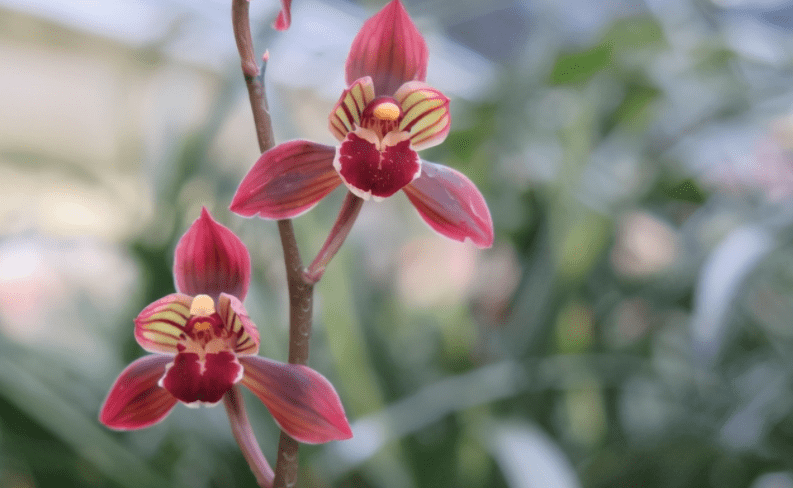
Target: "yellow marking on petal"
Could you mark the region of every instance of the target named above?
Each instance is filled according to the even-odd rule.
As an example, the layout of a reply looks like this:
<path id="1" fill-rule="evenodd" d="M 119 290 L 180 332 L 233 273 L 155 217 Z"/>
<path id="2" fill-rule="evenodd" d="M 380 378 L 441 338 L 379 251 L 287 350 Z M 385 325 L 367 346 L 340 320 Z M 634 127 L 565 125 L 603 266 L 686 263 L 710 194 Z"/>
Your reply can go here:
<path id="1" fill-rule="evenodd" d="M 157 322 L 171 322 L 183 325 L 186 321 L 185 315 L 171 309 L 164 309 L 153 314 L 145 320 L 147 327 Z M 185 309 L 185 313 L 188 311 Z"/>
<path id="2" fill-rule="evenodd" d="M 390 102 L 386 102 L 378 105 L 373 111 L 373 115 L 380 120 L 384 120 L 393 121 L 398 119 L 400 115 L 400 111 L 399 107 L 395 104 Z"/>
<path id="3" fill-rule="evenodd" d="M 175 346 L 178 342 L 177 338 L 170 335 L 163 334 L 155 331 L 148 330 L 142 332 L 142 337 L 148 340 L 159 344 Z"/>
<path id="4" fill-rule="evenodd" d="M 194 316 L 209 316 L 215 313 L 215 308 L 213 299 L 207 295 L 197 295 L 193 300 L 190 309 L 190 314 Z"/>

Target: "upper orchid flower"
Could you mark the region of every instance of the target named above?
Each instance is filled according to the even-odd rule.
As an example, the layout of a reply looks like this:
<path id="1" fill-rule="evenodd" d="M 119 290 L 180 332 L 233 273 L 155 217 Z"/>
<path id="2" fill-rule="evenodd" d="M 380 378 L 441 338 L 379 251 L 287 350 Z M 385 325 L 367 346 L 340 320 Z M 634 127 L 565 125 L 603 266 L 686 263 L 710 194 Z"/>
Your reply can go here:
<path id="1" fill-rule="evenodd" d="M 347 87 L 329 116 L 329 129 L 340 142 L 336 148 L 303 140 L 286 142 L 264 153 L 241 182 L 230 207 L 232 211 L 244 216 L 258 215 L 270 219 L 282 219 L 294 217 L 310 209 L 343 182 L 353 194 L 363 199 L 382 200 L 402 189 L 423 219 L 436 231 L 459 242 L 469 239 L 478 247 L 490 247 L 493 241 L 493 228 L 490 214 L 482 195 L 469 179 L 453 169 L 421 160 L 416 151 L 442 143 L 450 129 L 449 99 L 425 83 L 428 57 L 426 44 L 399 0 L 393 0 L 365 24 L 354 40 L 346 64 Z"/>
<path id="2" fill-rule="evenodd" d="M 169 295 L 147 306 L 135 320 L 135 338 L 142 347 L 153 354 L 136 360 L 122 372 L 111 389 L 101 409 L 100 422 L 120 431 L 147 427 L 164 419 L 179 400 L 187 405 L 216 404 L 238 381 L 248 387 L 267 407 L 283 430 L 300 442 L 315 443 L 348 438 L 352 435 L 340 401 L 332 385 L 320 374 L 306 366 L 280 363 L 257 356 L 260 335 L 242 305 L 250 279 L 250 259 L 246 247 L 230 230 L 214 221 L 204 208 L 201 215 L 179 241 L 175 253 L 174 275 L 178 293 Z"/>

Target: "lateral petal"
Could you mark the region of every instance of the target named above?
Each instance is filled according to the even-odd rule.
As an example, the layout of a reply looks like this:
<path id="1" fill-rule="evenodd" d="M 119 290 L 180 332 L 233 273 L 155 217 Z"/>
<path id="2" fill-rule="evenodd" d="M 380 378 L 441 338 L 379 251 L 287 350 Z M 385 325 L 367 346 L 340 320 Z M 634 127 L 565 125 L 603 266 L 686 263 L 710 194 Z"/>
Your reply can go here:
<path id="1" fill-rule="evenodd" d="M 244 300 L 249 286 L 251 269 L 249 253 L 246 247 L 233 232 L 213 219 L 206 208 L 202 208 L 201 214 L 179 241 L 175 250 L 174 271 L 176 287 L 179 292 L 194 296 L 205 293 L 216 301 L 221 293 L 227 293 Z"/>
<path id="2" fill-rule="evenodd" d="M 405 82 L 413 80 L 425 81 L 426 77 L 428 57 L 428 50 L 424 39 L 399 0 L 393 0 L 375 15 L 366 21 L 353 41 L 346 63 L 346 81 L 349 86 L 357 79 L 367 76 L 372 76 L 376 94 L 381 95 L 391 95 Z"/>
<path id="3" fill-rule="evenodd" d="M 445 139 L 449 132 L 451 122 L 449 108 L 449 99 L 438 90 L 422 82 L 414 81 L 403 84 L 396 93 L 394 97 L 400 105 L 403 112 L 403 116 L 398 130 L 409 131 L 412 148 L 417 151 L 440 144 Z"/>
<path id="4" fill-rule="evenodd" d="M 315 444 L 352 438 L 352 433 L 340 400 L 332 384 L 321 374 L 304 365 L 286 364 L 256 356 L 247 356 L 239 359 L 245 369 L 242 384 L 249 388 L 266 406 L 282 430 L 299 442 Z"/>
<path id="5" fill-rule="evenodd" d="M 275 220 L 295 217 L 309 210 L 340 184 L 341 180 L 332 165 L 335 152 L 334 147 L 303 140 L 297 140 L 281 144 L 262 154 L 242 181 L 233 198 L 230 209 L 237 214 L 248 217 L 256 215 L 262 218 Z"/>
<path id="6" fill-rule="evenodd" d="M 147 306 L 135 319 L 135 337 L 139 345 L 148 352 L 169 354 L 174 355 L 179 352 L 177 347 L 179 340 L 184 338 L 185 327 L 190 317 L 190 309 L 193 298 L 184 294 L 176 293 L 162 298 Z"/>
<path id="7" fill-rule="evenodd" d="M 242 303 L 235 297 L 225 294 L 221 294 L 218 303 L 217 312 L 221 318 L 226 329 L 230 331 L 237 337 L 234 352 L 239 355 L 248 355 L 257 354 L 260 341 L 259 332 L 255 325 L 250 319 Z"/>
<path id="8" fill-rule="evenodd" d="M 421 176 L 406 186 L 404 190 L 409 199 L 425 222 L 438 233 L 457 241 L 465 241 L 468 237 L 477 247 L 484 248 L 492 246 L 494 233 L 490 212 L 482 195 L 473 183 L 463 174 L 449 167 L 423 161 Z"/>
<path id="9" fill-rule="evenodd" d="M 166 417 L 177 401 L 168 391 L 158 386 L 158 380 L 164 375 L 166 366 L 173 358 L 163 355 L 149 355 L 135 361 L 125 368 L 116 380 L 111 389 L 101 408 L 99 418 L 100 422 L 111 429 L 120 430 L 132 430 L 148 427 L 162 420 Z"/>
<path id="10" fill-rule="evenodd" d="M 367 76 L 357 80 L 347 89 L 342 94 L 339 100 L 334 107 L 329 117 L 329 129 L 339 141 L 343 141 L 347 133 L 352 131 L 361 126 L 361 116 L 364 110 L 367 106 L 375 97 L 374 87 L 371 77 Z"/>

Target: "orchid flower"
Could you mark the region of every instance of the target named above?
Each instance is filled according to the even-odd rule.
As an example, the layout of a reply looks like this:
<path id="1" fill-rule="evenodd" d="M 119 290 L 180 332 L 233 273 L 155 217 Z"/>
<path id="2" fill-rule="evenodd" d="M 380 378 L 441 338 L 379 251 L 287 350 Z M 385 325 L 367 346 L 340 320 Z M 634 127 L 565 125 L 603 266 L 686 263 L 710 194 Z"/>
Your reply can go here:
<path id="1" fill-rule="evenodd" d="M 359 199 L 379 201 L 403 190 L 424 221 L 438 233 L 458 241 L 469 239 L 479 247 L 491 247 L 493 240 L 493 225 L 486 202 L 474 184 L 462 174 L 448 167 L 420 160 L 417 151 L 439 144 L 446 138 L 450 128 L 449 98 L 425 83 L 428 51 L 424 40 L 399 0 L 393 0 L 365 23 L 353 42 L 346 64 L 346 80 L 348 85 L 329 116 L 329 129 L 340 143 L 336 147 L 300 140 L 283 143 L 264 153 L 241 182 L 230 208 L 240 215 L 276 219 L 291 218 L 306 212 L 342 183 Z M 353 219 L 358 213 L 349 211 Z"/>
<path id="2" fill-rule="evenodd" d="M 317 443 L 350 438 L 352 434 L 337 393 L 328 380 L 308 366 L 282 363 L 257 356 L 260 341 L 258 330 L 248 316 L 242 303 L 247 293 L 251 273 L 249 253 L 243 243 L 227 228 L 217 223 L 204 207 L 201 215 L 181 238 L 176 248 L 174 271 L 177 292 L 148 305 L 135 320 L 135 338 L 144 349 L 152 353 L 131 363 L 115 381 L 101 409 L 100 422 L 118 431 L 148 427 L 164 419 L 178 402 L 191 406 L 217 404 L 236 383 L 246 386 L 264 403 L 282 430 L 300 442 Z"/>

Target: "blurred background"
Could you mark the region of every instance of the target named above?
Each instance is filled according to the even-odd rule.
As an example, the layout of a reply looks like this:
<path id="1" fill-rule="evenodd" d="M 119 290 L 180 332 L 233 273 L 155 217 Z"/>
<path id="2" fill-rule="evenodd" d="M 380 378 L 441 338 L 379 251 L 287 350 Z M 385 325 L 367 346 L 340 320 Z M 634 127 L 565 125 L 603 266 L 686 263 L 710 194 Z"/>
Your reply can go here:
<path id="1" fill-rule="evenodd" d="M 430 46 L 429 82 L 452 98 L 452 131 L 444 144 L 421 153 L 423 158 L 460 169 L 478 185 L 489 203 L 497 233 L 494 247 L 483 251 L 433 235 L 403 196 L 365 205 L 347 243 L 317 287 L 311 365 L 331 379 L 339 392 L 356 436 L 351 440 L 301 448 L 301 487 L 714 487 L 793 488 L 793 246 L 793 2 L 782 0 L 660 0 L 630 1 L 403 0 Z M 74 1 L 0 0 L 0 420 L 0 487 L 229 487 L 255 484 L 234 441 L 223 408 L 190 410 L 179 405 L 163 423 L 142 431 L 116 434 L 97 423 L 98 409 L 118 372 L 145 352 L 134 342 L 132 320 L 145 305 L 175 290 L 171 272 L 174 245 L 204 205 L 249 246 L 255 274 L 246 305 L 262 334 L 262 356 L 287 359 L 287 301 L 280 244 L 274 222 L 242 219 L 226 210 L 238 183 L 259 155 L 231 30 L 229 1 L 139 0 Z M 274 0 L 252 1 L 257 53 L 270 49 L 267 83 L 277 140 L 304 138 L 332 144 L 326 117 L 344 87 L 343 65 L 350 44 L 361 23 L 386 1 L 295 0 L 292 29 L 280 34 L 269 27 L 280 5 Z M 341 188 L 294 223 L 305 261 L 310 261 L 323 242 L 345 193 Z M 246 392 L 249 413 L 265 454 L 274 461 L 278 432 L 266 409 Z"/>

